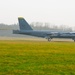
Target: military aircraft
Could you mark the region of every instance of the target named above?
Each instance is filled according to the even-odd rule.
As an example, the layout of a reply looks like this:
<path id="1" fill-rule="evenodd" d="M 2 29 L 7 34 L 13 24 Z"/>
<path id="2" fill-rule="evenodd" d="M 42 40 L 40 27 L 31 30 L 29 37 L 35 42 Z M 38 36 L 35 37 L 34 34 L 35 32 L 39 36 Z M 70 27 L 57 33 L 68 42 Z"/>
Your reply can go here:
<path id="1" fill-rule="evenodd" d="M 59 31 L 55 31 L 41 30 L 33 30 L 32 28 L 23 17 L 18 17 L 19 25 L 20 30 L 13 30 L 13 34 L 18 34 L 29 35 L 33 36 L 40 37 L 48 39 L 48 41 L 51 41 L 52 38 L 70 38 L 74 40 L 75 43 L 75 33 L 73 32 L 65 32 L 61 31 L 63 32 Z"/>

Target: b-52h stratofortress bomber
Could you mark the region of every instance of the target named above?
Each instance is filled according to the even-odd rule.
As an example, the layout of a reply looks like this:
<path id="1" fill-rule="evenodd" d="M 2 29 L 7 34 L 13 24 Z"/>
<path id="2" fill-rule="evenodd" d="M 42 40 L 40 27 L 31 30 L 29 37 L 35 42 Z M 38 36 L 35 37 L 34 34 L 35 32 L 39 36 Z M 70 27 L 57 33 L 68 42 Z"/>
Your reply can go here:
<path id="1" fill-rule="evenodd" d="M 55 31 L 43 30 L 33 30 L 32 28 L 23 17 L 18 17 L 19 25 L 20 30 L 13 30 L 13 33 L 16 34 L 20 34 L 33 36 L 40 37 L 48 39 L 48 41 L 51 41 L 52 38 L 70 38 L 74 40 L 75 43 L 75 33 L 73 32 L 62 32 L 64 31 L 60 32 L 62 31 L 57 32 L 59 31 Z"/>

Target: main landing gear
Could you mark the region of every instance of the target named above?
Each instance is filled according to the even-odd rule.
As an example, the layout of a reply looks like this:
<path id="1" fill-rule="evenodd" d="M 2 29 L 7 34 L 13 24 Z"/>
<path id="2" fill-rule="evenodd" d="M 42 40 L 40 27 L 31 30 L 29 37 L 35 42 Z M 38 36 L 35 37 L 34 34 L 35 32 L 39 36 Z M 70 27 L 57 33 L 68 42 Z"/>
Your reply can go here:
<path id="1" fill-rule="evenodd" d="M 73 38 L 73 39 L 75 43 L 75 38 Z"/>
<path id="2" fill-rule="evenodd" d="M 48 38 L 49 43 L 51 40 L 51 38 Z"/>
<path id="3" fill-rule="evenodd" d="M 50 36 L 46 36 L 48 37 L 44 37 L 50 42 L 52 38 Z"/>
<path id="4" fill-rule="evenodd" d="M 71 39 L 74 40 L 75 43 L 75 38 L 73 38 Z"/>

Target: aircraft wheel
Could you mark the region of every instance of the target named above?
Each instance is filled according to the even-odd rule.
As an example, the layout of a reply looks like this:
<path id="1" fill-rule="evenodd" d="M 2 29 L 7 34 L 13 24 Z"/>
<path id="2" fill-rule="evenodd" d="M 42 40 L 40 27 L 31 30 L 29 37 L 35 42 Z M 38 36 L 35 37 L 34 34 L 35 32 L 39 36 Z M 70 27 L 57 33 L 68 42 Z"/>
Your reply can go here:
<path id="1" fill-rule="evenodd" d="M 75 38 L 73 38 L 73 39 L 75 43 Z"/>
<path id="2" fill-rule="evenodd" d="M 51 38 L 48 38 L 48 41 L 51 41 Z"/>

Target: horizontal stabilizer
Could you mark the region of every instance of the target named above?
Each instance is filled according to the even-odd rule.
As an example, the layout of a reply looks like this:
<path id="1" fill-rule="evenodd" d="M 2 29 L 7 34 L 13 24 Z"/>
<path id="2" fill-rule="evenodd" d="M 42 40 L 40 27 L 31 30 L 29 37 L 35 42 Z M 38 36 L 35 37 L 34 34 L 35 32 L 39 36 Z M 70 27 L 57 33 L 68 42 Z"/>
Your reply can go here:
<path id="1" fill-rule="evenodd" d="M 19 34 L 21 32 L 18 30 L 13 30 L 13 34 Z"/>

